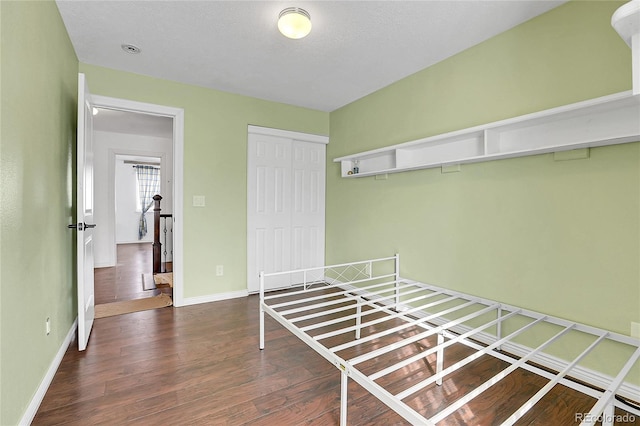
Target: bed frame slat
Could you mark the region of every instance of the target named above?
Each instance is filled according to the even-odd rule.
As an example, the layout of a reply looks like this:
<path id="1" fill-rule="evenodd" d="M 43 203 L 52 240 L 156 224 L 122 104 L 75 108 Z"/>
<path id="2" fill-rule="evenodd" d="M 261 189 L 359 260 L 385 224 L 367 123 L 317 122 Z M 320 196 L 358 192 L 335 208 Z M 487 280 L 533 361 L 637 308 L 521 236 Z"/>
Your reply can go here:
<path id="1" fill-rule="evenodd" d="M 577 357 L 566 367 L 556 375 L 554 379 L 550 381 L 533 396 L 528 400 L 511 416 L 501 424 L 505 426 L 511 426 L 524 415 L 540 400 L 589 353 L 605 339 L 608 333 L 604 333 L 593 342 Z"/>

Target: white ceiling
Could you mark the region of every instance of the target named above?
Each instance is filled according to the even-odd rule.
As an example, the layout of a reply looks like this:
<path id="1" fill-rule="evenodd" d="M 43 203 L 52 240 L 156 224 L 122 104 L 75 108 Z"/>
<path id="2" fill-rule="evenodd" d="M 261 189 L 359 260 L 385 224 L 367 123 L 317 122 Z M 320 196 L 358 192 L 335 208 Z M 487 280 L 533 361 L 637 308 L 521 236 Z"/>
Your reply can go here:
<path id="1" fill-rule="evenodd" d="M 560 5 L 565 1 L 533 0 L 362 1 L 197 1 L 57 0 L 57 4 L 78 57 L 81 62 L 324 111 L 332 111 Z M 289 6 L 303 7 L 310 13 L 313 26 L 311 34 L 302 40 L 289 40 L 277 32 L 276 22 L 279 12 Z M 124 43 L 138 46 L 143 51 L 137 55 L 126 53 L 120 48 Z"/>

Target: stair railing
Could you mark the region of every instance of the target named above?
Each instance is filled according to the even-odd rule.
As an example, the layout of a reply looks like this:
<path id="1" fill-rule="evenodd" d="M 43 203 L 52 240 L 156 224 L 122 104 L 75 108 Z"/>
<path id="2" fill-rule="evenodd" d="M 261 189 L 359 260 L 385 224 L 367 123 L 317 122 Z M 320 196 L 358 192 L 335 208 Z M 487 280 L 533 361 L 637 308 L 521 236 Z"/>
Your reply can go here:
<path id="1" fill-rule="evenodd" d="M 167 272 L 168 255 L 172 253 L 173 244 L 171 244 L 171 248 L 170 252 L 167 251 L 168 241 L 172 243 L 172 236 L 173 227 L 172 214 L 161 214 L 161 210 L 160 203 L 163 197 L 158 194 L 153 196 L 154 204 L 154 231 L 153 254 L 153 274 Z M 161 236 L 163 239 L 163 243 L 161 243 Z M 162 246 L 164 245 L 164 252 Z"/>

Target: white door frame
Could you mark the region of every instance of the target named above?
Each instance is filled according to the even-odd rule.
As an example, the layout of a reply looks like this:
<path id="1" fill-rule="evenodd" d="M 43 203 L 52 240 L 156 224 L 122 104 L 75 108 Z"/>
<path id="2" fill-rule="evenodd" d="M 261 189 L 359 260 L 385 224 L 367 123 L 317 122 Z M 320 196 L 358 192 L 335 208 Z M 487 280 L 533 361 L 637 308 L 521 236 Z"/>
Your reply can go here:
<path id="1" fill-rule="evenodd" d="M 173 119 L 173 217 L 174 221 L 173 236 L 173 284 L 173 305 L 179 307 L 184 305 L 183 276 L 183 244 L 184 226 L 183 214 L 184 210 L 183 199 L 184 145 L 184 109 L 123 99 L 93 95 L 93 100 L 96 107 L 169 117 Z"/>

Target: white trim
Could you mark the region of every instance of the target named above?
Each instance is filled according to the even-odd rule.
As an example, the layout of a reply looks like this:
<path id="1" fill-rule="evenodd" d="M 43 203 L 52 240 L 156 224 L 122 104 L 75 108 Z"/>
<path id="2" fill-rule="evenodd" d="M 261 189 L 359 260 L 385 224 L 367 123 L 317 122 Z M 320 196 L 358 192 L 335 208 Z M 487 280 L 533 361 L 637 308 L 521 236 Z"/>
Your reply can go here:
<path id="1" fill-rule="evenodd" d="M 184 207 L 183 203 L 184 197 L 183 179 L 184 173 L 184 109 L 161 105 L 140 102 L 124 99 L 93 95 L 92 99 L 95 106 L 105 108 L 164 116 L 173 118 L 173 218 L 174 222 L 173 245 L 174 252 L 173 257 L 173 304 L 177 307 L 184 306 L 183 296 L 184 292 L 183 271 L 183 253 L 184 249 L 183 242 L 184 233 L 183 218 Z"/>
<path id="2" fill-rule="evenodd" d="M 116 98 L 105 96 L 92 94 L 93 105 L 100 108 L 114 109 L 125 111 L 159 115 L 157 116 L 173 117 L 184 109 L 168 106 L 141 102 L 120 98 Z"/>
<path id="3" fill-rule="evenodd" d="M 327 144 L 329 143 L 329 137 L 321 135 L 305 133 L 301 132 L 277 129 L 257 126 L 252 125 L 248 125 L 248 133 L 281 137 L 307 142 Z"/>
<path id="4" fill-rule="evenodd" d="M 173 156 L 174 171 L 173 174 L 173 218 L 174 222 L 173 227 L 173 252 L 172 265 L 174 286 L 173 293 L 173 302 L 174 306 L 179 307 L 184 305 L 184 284 L 183 275 L 184 265 L 183 261 L 184 257 L 184 246 L 183 242 L 184 232 L 184 147 L 184 110 L 180 109 L 175 112 L 174 119 L 174 133 Z"/>
<path id="5" fill-rule="evenodd" d="M 237 298 L 247 297 L 248 293 L 247 290 L 241 290 L 239 291 L 213 294 L 209 295 L 186 298 L 182 299 L 182 306 L 187 306 L 220 301 L 225 300 Z"/>
<path id="6" fill-rule="evenodd" d="M 21 419 L 18 425 L 30 425 L 32 422 L 57 371 L 67 350 L 72 342 L 76 332 L 77 326 L 77 318 L 76 318 L 61 345 L 56 355 L 52 361 L 47 371 Z"/>

